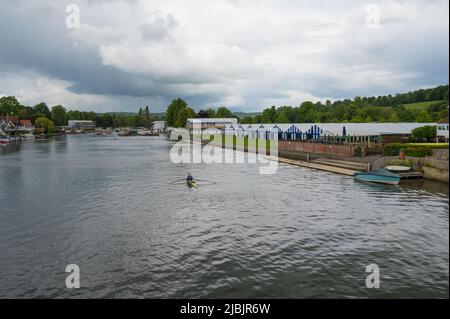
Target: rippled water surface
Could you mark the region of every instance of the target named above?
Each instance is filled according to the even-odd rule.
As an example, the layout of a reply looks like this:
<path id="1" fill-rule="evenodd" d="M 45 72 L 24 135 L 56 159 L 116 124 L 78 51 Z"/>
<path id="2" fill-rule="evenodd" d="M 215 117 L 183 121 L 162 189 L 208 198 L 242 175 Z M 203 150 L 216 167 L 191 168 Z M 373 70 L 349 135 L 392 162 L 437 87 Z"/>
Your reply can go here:
<path id="1" fill-rule="evenodd" d="M 257 165 L 201 164 L 171 164 L 169 157 L 171 143 L 163 138 L 125 138 L 117 140 L 83 136 L 73 136 L 50 141 L 7 146 L 0 148 L 0 297 L 38 297 L 181 298 L 216 297 L 231 298 L 408 297 L 448 297 L 449 277 L 449 227 L 448 185 L 428 182 L 414 182 L 399 186 L 383 186 L 354 182 L 353 178 L 281 164 L 275 175 L 260 175 Z M 66 264 L 78 264 L 81 270 L 81 290 L 68 290 L 65 286 Z M 366 268 L 370 263 L 380 266 L 381 286 L 377 291 L 365 288 Z M 199 189 L 188 189 L 182 179 L 188 170 L 203 180 Z"/>

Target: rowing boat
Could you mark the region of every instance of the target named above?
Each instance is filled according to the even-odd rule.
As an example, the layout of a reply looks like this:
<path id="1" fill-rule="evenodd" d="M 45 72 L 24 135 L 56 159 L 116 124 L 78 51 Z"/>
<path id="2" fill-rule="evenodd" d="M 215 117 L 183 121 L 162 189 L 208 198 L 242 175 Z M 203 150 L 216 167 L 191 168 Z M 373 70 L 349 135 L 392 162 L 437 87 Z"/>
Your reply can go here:
<path id="1" fill-rule="evenodd" d="M 195 180 L 190 180 L 186 179 L 187 186 L 190 187 L 198 188 L 197 183 Z"/>

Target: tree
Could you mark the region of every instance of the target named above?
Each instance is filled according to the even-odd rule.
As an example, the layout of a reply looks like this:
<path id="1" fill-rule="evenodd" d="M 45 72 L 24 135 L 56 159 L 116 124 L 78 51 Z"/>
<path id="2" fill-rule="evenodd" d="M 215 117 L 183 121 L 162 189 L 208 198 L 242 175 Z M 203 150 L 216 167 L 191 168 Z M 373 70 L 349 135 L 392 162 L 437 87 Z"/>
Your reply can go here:
<path id="1" fill-rule="evenodd" d="M 420 142 L 427 141 L 433 141 L 436 139 L 436 135 L 437 131 L 436 130 L 436 126 L 431 126 L 430 124 L 429 126 L 425 126 L 417 128 L 412 131 L 412 138 L 416 141 Z"/>
<path id="2" fill-rule="evenodd" d="M 192 118 L 194 118 L 196 114 L 194 110 L 193 109 L 188 107 L 183 107 L 178 113 L 177 121 L 175 123 L 175 127 L 185 127 L 187 122 L 187 119 Z"/>
<path id="3" fill-rule="evenodd" d="M 197 114 L 197 117 L 200 118 L 209 118 L 209 114 L 208 112 L 204 110 L 200 110 Z"/>
<path id="4" fill-rule="evenodd" d="M 20 102 L 13 96 L 6 96 L 0 98 L 0 115 L 4 114 L 7 115 L 15 114 L 17 115 L 21 107 Z"/>
<path id="5" fill-rule="evenodd" d="M 431 123 L 433 121 L 431 117 L 427 112 L 428 111 L 422 110 L 416 118 L 416 122 L 419 123 Z"/>
<path id="6" fill-rule="evenodd" d="M 49 119 L 45 117 L 40 117 L 35 120 L 35 125 L 36 129 L 41 130 L 42 133 L 44 133 L 52 132 L 54 128 L 54 123 Z M 43 132 L 42 131 L 43 129 Z"/>
<path id="7" fill-rule="evenodd" d="M 233 115 L 231 111 L 225 107 L 219 107 L 216 112 L 216 117 L 219 118 L 229 118 L 233 117 Z"/>
<path id="8" fill-rule="evenodd" d="M 275 106 L 271 106 L 273 107 L 264 110 L 262 114 L 262 119 L 263 123 L 274 123 L 275 121 L 277 111 Z"/>
<path id="9" fill-rule="evenodd" d="M 289 117 L 288 116 L 285 111 L 281 111 L 276 115 L 275 122 L 278 123 L 290 123 Z"/>
<path id="10" fill-rule="evenodd" d="M 399 117 L 398 117 L 397 113 L 393 112 L 390 118 L 390 122 L 395 123 L 397 123 L 399 121 Z"/>
<path id="11" fill-rule="evenodd" d="M 67 117 L 66 110 L 63 106 L 59 105 L 52 107 L 51 114 L 51 118 L 55 125 L 58 126 L 63 126 L 67 125 Z"/>
<path id="12" fill-rule="evenodd" d="M 174 100 L 173 100 L 169 106 L 166 112 L 166 118 L 168 127 L 169 126 L 173 126 L 175 125 L 178 118 L 178 112 L 182 109 L 188 106 L 186 102 L 179 98 Z"/>
<path id="13" fill-rule="evenodd" d="M 211 118 L 215 118 L 216 116 L 216 111 L 214 109 L 210 108 L 209 108 L 205 111 L 208 113 L 208 117 Z"/>
<path id="14" fill-rule="evenodd" d="M 47 118 L 47 119 L 51 118 L 51 113 L 46 103 L 39 103 L 33 107 L 33 113 L 35 114 L 36 118 L 39 117 L 41 117 L 37 115 L 40 115 Z"/>
<path id="15" fill-rule="evenodd" d="M 151 126 L 151 122 L 152 122 L 150 111 L 148 106 L 147 105 L 144 109 L 140 108 L 138 112 L 137 120 L 136 121 L 137 126 L 148 128 Z"/>
<path id="16" fill-rule="evenodd" d="M 253 117 L 247 116 L 245 117 L 243 117 L 240 121 L 241 124 L 255 124 L 255 119 Z"/>
<path id="17" fill-rule="evenodd" d="M 302 103 L 299 109 L 296 120 L 299 123 L 313 123 L 317 122 L 317 120 L 318 114 L 316 110 L 316 106 L 311 102 L 307 101 Z"/>

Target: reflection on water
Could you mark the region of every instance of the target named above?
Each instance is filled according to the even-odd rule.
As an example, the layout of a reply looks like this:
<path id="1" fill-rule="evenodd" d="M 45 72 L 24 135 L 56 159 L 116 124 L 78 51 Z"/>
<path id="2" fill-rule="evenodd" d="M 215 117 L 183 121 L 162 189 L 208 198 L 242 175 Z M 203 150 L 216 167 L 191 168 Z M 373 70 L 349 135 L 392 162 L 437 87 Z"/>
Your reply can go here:
<path id="1" fill-rule="evenodd" d="M 163 138 L 126 138 L 118 139 L 78 136 L 68 136 L 45 142 L 11 145 L 0 150 L 0 270 L 0 297 L 145 297 L 149 298 L 246 297 L 302 298 L 319 297 L 448 297 L 449 249 L 448 215 L 448 185 L 417 180 L 397 187 L 354 182 L 350 177 L 281 164 L 276 175 L 260 175 L 257 165 L 195 164 L 172 164 L 169 160 L 170 143 Z M 65 289 L 65 266 L 72 263 L 79 264 L 81 271 L 81 290 Z M 376 290 L 365 289 L 366 266 L 375 262 L 381 270 L 381 288 Z M 188 189 L 182 179 L 188 170 L 201 179 L 198 189 Z"/>

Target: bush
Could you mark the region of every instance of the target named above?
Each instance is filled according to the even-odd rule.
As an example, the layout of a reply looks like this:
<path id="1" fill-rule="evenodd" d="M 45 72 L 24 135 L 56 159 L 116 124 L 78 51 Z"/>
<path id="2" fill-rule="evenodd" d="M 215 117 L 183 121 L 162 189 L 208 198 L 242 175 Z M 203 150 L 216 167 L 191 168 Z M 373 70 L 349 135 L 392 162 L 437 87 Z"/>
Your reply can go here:
<path id="1" fill-rule="evenodd" d="M 398 156 L 400 152 L 401 149 L 405 147 L 403 146 L 406 144 L 400 143 L 389 143 L 384 146 L 384 155 L 387 156 Z"/>
<path id="2" fill-rule="evenodd" d="M 406 156 L 417 157 L 422 157 L 431 156 L 432 154 L 432 150 L 429 148 L 421 147 L 423 148 L 409 148 L 402 150 L 404 151 Z"/>
<path id="3" fill-rule="evenodd" d="M 422 157 L 431 156 L 433 149 L 444 149 L 448 148 L 448 145 L 440 144 L 422 144 L 418 143 L 414 144 L 396 143 L 390 143 L 385 145 L 384 150 L 384 156 L 397 156 L 400 154 L 400 150 L 404 152 L 406 156 L 418 157 Z"/>

